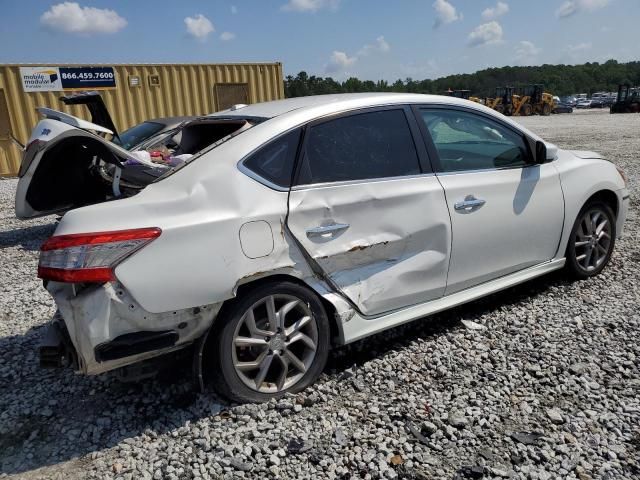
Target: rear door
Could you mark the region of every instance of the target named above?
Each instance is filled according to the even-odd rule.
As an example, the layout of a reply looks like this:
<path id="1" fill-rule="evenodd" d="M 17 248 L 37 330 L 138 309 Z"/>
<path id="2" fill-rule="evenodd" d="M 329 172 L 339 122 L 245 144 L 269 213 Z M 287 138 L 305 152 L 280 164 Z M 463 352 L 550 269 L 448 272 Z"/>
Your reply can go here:
<path id="1" fill-rule="evenodd" d="M 444 188 L 452 225 L 453 241 L 446 293 L 447 295 L 552 259 L 557 251 L 564 220 L 564 201 L 558 172 L 552 163 L 534 164 L 528 141 L 522 132 L 490 116 L 466 109 L 429 107 L 415 110 L 426 137 L 438 179 Z"/>
<path id="2" fill-rule="evenodd" d="M 438 298 L 444 294 L 451 241 L 449 216 L 442 187 L 427 165 L 425 144 L 419 139 L 419 132 L 410 111 L 402 107 L 352 112 L 316 122 L 307 127 L 301 151 L 296 181 L 290 193 L 288 227 L 310 259 L 334 287 L 350 299 L 364 315 L 375 315 Z"/>

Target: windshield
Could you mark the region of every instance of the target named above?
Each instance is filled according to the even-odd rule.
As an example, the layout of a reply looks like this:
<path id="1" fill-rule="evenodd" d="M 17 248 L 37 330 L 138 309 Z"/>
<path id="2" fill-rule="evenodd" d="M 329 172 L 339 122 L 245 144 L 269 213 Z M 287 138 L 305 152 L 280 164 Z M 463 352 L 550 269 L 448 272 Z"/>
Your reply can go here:
<path id="1" fill-rule="evenodd" d="M 161 131 L 165 127 L 162 123 L 151 122 L 147 121 L 136 125 L 125 131 L 119 135 L 120 139 L 118 137 L 114 137 L 113 142 L 128 150 Z"/>

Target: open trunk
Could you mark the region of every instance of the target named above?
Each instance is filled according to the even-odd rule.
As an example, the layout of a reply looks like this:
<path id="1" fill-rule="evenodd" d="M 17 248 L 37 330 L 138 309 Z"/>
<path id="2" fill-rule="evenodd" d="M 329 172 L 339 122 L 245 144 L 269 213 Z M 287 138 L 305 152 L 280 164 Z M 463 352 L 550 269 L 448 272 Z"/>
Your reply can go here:
<path id="1" fill-rule="evenodd" d="M 15 204 L 16 216 L 23 219 L 64 212 L 80 207 L 134 195 L 149 184 L 183 164 L 191 161 L 199 153 L 211 146 L 224 141 L 252 126 L 251 121 L 215 119 L 204 117 L 189 122 L 174 130 L 160 134 L 146 142 L 134 152 L 122 148 L 99 134 L 113 134 L 110 128 L 90 122 L 51 109 L 38 109 L 45 117 L 35 128 L 23 155 Z"/>

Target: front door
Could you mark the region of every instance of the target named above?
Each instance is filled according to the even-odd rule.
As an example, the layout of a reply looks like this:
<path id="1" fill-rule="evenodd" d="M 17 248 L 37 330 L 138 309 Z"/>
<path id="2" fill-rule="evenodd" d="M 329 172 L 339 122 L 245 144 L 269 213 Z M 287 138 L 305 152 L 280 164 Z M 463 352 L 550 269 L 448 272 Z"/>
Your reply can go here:
<path id="1" fill-rule="evenodd" d="M 450 294 L 552 259 L 557 251 L 564 220 L 564 202 L 558 172 L 552 163 L 535 165 L 524 135 L 508 125 L 484 115 L 466 110 L 438 108 L 419 109 L 419 116 L 423 121 L 430 141 L 438 177 L 444 189 L 451 218 L 453 242 L 446 294 Z"/>
<path id="2" fill-rule="evenodd" d="M 449 216 L 442 188 L 435 176 L 421 167 L 419 157 L 423 152 L 415 141 L 418 133 L 414 125 L 412 132 L 406 110 L 399 108 L 353 113 L 317 123 L 307 127 L 296 184 L 290 192 L 288 227 L 306 253 L 330 284 L 342 292 L 365 315 L 375 315 L 441 297 L 444 293 L 451 241 Z"/>

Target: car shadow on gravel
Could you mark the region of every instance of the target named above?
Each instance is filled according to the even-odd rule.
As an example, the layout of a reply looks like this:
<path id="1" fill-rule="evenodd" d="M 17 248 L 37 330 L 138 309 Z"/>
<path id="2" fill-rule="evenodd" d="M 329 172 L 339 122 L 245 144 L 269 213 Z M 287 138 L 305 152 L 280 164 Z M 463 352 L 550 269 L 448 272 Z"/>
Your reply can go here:
<path id="1" fill-rule="evenodd" d="M 368 361 L 386 354 L 392 351 L 404 348 L 417 339 L 424 339 L 438 336 L 457 328 L 464 328 L 461 323 L 461 319 L 476 321 L 481 317 L 497 309 L 518 303 L 526 299 L 543 293 L 552 287 L 565 286 L 573 282 L 560 270 L 529 281 L 471 302 L 374 335 L 345 346 L 334 349 L 330 358 L 325 372 L 329 374 L 338 374 L 346 370 L 357 368 Z"/>
<path id="2" fill-rule="evenodd" d="M 161 435 L 210 416 L 218 414 L 225 408 L 213 394 L 197 394 L 191 381 L 191 366 L 189 361 L 184 359 L 173 363 L 173 368 L 160 372 L 156 377 L 132 383 L 122 383 L 113 373 L 91 377 L 76 375 L 69 369 L 43 369 L 39 367 L 37 350 L 44 326 L 31 328 L 26 334 L 0 338 L 0 473 L 13 474 L 27 473 L 36 469 L 83 457 L 123 443 L 127 439 L 153 431 L 155 435 Z"/>
<path id="3" fill-rule="evenodd" d="M 25 250 L 32 251 L 39 250 L 41 245 L 48 237 L 52 235 L 56 227 L 56 223 L 48 223 L 50 224 L 38 225 L 0 232 L 0 248 L 20 246 Z"/>
<path id="4" fill-rule="evenodd" d="M 38 326 L 21 335 L 0 338 L 0 465 L 0 473 L 17 474 L 79 458 L 119 445 L 126 444 L 126 439 L 146 434 L 154 436 L 177 430 L 201 419 L 222 414 L 227 406 L 212 393 L 197 394 L 191 380 L 191 366 L 187 357 L 153 378 L 131 383 L 122 383 L 112 373 L 92 377 L 76 375 L 69 370 L 45 370 L 38 367 L 37 346 L 44 327 Z M 341 375 L 346 369 L 355 369 L 372 359 L 406 347 L 413 341 L 437 336 L 460 327 L 460 318 L 474 320 L 494 310 L 542 293 L 552 286 L 570 283 L 560 275 L 552 274 L 434 316 L 424 321 L 416 321 L 334 350 L 324 373 L 332 376 Z"/>

